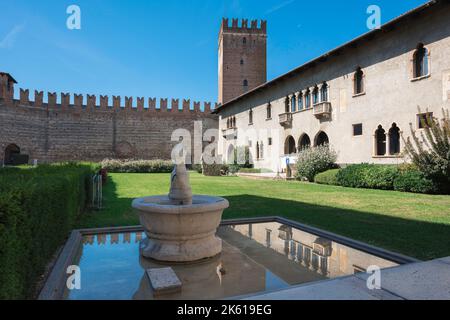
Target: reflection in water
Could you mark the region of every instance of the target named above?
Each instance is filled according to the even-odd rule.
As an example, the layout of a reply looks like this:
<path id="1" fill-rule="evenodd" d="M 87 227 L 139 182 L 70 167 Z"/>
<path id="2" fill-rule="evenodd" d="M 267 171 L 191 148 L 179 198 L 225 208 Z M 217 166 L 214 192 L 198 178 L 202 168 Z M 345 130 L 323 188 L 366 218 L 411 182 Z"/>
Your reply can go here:
<path id="1" fill-rule="evenodd" d="M 367 269 L 368 265 L 377 265 L 382 268 L 396 265 L 394 263 L 290 227 L 276 223 L 258 223 L 252 224 L 219 227 L 218 236 L 223 239 L 223 251 L 221 255 L 211 259 L 190 265 L 178 264 L 170 264 L 183 284 L 181 293 L 173 294 L 157 297 L 161 299 L 217 299 L 285 288 L 292 285 L 336 277 Z M 116 234 L 87 235 L 83 237 L 83 244 L 77 259 L 73 264 L 78 264 L 81 269 L 81 290 L 74 290 L 66 293 L 67 299 L 155 299 L 145 271 L 149 268 L 160 268 L 168 265 L 141 257 L 139 253 L 139 243 L 146 235 L 142 232 Z"/>

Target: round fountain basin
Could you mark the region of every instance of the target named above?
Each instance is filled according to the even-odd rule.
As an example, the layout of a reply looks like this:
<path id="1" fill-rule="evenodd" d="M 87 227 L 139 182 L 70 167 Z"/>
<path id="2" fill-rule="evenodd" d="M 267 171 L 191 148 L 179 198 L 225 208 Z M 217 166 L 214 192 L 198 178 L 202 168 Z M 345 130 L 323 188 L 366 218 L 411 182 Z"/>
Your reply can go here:
<path id="1" fill-rule="evenodd" d="M 141 223 L 148 237 L 141 244 L 141 252 L 143 256 L 161 261 L 174 262 L 190 262 L 212 257 L 220 253 L 222 249 L 221 240 L 215 236 L 216 231 L 220 224 L 223 212 L 229 205 L 227 200 L 219 197 L 194 195 L 192 199 L 192 204 L 184 205 L 171 200 L 168 196 L 154 196 L 136 199 L 132 203 L 133 208 L 138 211 Z"/>

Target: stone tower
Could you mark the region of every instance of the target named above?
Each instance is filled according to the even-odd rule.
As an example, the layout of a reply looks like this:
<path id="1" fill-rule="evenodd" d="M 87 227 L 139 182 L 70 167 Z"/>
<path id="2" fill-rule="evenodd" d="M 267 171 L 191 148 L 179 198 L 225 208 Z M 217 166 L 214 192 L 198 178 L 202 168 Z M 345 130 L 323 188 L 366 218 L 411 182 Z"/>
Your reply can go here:
<path id="1" fill-rule="evenodd" d="M 267 41 L 266 21 L 261 20 L 259 26 L 257 20 L 253 20 L 249 27 L 247 18 L 242 20 L 240 26 L 237 19 L 232 19 L 232 24 L 230 28 L 229 24 L 229 20 L 225 17 L 222 21 L 219 35 L 218 64 L 219 85 L 218 92 L 218 101 L 221 105 L 266 82 L 267 78 L 266 73 L 266 45 Z"/>

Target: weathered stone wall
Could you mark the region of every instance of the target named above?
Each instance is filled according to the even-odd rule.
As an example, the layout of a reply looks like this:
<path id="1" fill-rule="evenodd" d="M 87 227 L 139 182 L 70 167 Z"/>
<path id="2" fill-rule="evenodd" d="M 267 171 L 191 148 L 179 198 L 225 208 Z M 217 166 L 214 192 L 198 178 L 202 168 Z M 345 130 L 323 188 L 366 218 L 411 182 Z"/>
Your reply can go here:
<path id="1" fill-rule="evenodd" d="M 200 103 L 196 102 L 191 105 L 190 100 L 184 100 L 180 110 L 178 100 L 172 100 L 172 109 L 168 107 L 167 99 L 161 99 L 160 106 L 156 108 L 156 99 L 148 99 L 148 105 L 144 107 L 144 100 L 140 97 L 134 107 L 131 98 L 125 98 L 125 107 L 121 106 L 120 97 L 113 97 L 113 107 L 109 105 L 107 97 L 102 96 L 98 105 L 95 96 L 88 96 L 86 105 L 83 104 L 83 96 L 75 95 L 73 104 L 70 104 L 70 95 L 61 94 L 61 104 L 56 104 L 56 94 L 48 93 L 48 103 L 43 103 L 43 92 L 35 92 L 35 101 L 29 101 L 28 90 L 20 90 L 20 100 L 13 100 L 9 97 L 0 98 L 0 164 L 4 156 L 6 147 L 12 143 L 20 147 L 21 153 L 30 155 L 30 161 L 36 159 L 40 162 L 50 162 L 72 160 L 80 160 L 99 161 L 105 158 L 115 158 L 170 159 L 172 148 L 177 142 L 171 142 L 172 131 L 181 128 L 189 130 L 193 138 L 195 121 L 202 121 L 203 130 L 218 127 L 217 117 L 210 113 L 211 103 L 204 103 L 204 110 L 200 110 Z"/>

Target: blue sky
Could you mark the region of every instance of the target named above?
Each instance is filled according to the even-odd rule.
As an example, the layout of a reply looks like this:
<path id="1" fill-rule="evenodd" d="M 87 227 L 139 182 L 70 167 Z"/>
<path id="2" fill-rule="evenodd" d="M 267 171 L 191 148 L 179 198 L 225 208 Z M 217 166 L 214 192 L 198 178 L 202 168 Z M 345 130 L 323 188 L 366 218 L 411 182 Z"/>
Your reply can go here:
<path id="1" fill-rule="evenodd" d="M 179 98 L 189 98 L 200 101 L 217 101 L 217 39 L 222 17 L 233 17 L 253 19 L 264 19 L 268 21 L 268 80 L 272 79 L 321 54 L 367 31 L 367 7 L 372 4 L 380 5 L 383 23 L 427 1 L 423 0 L 323 0 L 319 1 L 293 0 L 194 0 L 190 1 L 160 0 L 71 0 L 10 1 L 0 0 L 0 71 L 10 72 L 19 83 L 20 87 L 47 91 L 110 95 Z M 81 7 L 81 30 L 67 30 L 66 25 L 66 9 L 71 3 Z"/>

